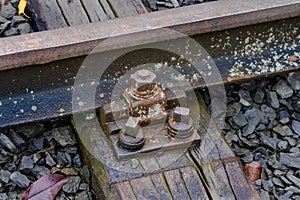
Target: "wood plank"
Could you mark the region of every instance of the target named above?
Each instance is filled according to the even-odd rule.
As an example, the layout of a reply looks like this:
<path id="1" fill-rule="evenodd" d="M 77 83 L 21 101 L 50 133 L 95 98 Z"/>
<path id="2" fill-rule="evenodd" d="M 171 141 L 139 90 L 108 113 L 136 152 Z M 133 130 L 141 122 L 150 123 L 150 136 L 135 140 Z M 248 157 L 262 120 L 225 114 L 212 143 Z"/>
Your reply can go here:
<path id="1" fill-rule="evenodd" d="M 67 27 L 67 23 L 64 18 L 58 5 L 56 1 L 52 0 L 28 0 L 28 4 L 31 12 L 33 21 L 38 30 L 41 31 L 55 29 Z"/>
<path id="2" fill-rule="evenodd" d="M 82 4 L 83 4 L 87 14 L 88 14 L 90 21 L 93 22 L 104 21 L 110 19 L 106 14 L 98 0 L 81 0 Z"/>
<path id="3" fill-rule="evenodd" d="M 137 15 L 139 14 L 135 8 L 135 7 L 131 0 L 108 0 L 114 11 L 117 17 L 124 17 Z"/>
<path id="4" fill-rule="evenodd" d="M 203 180 L 206 184 L 211 196 L 215 199 L 227 200 L 228 199 L 235 199 L 234 194 L 230 186 L 228 178 L 224 167 L 222 161 L 215 161 L 208 163 L 203 163 L 201 158 L 202 156 L 203 155 L 199 154 L 200 150 L 196 148 L 190 148 L 189 150 L 193 159 L 194 159 L 195 164 L 199 167 L 199 171 L 201 176 Z"/>
<path id="5" fill-rule="evenodd" d="M 184 182 L 181 177 L 180 172 L 179 170 L 173 170 L 165 172 L 164 173 L 165 177 L 172 195 L 173 199 L 186 199 L 184 200 L 190 199 L 190 198 L 186 189 Z"/>
<path id="6" fill-rule="evenodd" d="M 151 180 L 150 176 L 145 176 L 147 177 L 143 177 L 135 179 L 130 180 L 130 183 L 132 187 L 136 197 L 139 200 L 149 199 L 158 200 L 160 199 L 160 196 L 157 191 Z"/>
<path id="7" fill-rule="evenodd" d="M 182 172 L 182 177 L 185 183 L 187 189 L 189 193 L 190 198 L 194 200 L 205 200 L 209 199 L 208 195 L 206 193 L 204 186 L 203 186 L 200 178 L 199 177 L 197 171 L 193 168 L 195 167 L 186 167 L 184 168 L 180 168 L 181 174 Z"/>
<path id="8" fill-rule="evenodd" d="M 74 0 L 70 1 L 62 0 L 57 0 L 58 3 L 62 11 L 62 13 L 65 17 L 67 21 L 68 25 L 73 26 L 90 23 L 90 21 L 80 1 L 81 0 Z"/>
<path id="9" fill-rule="evenodd" d="M 145 157 L 139 158 L 139 160 L 142 166 L 145 170 L 146 171 L 150 171 L 152 172 L 160 169 L 160 167 L 155 157 L 151 156 L 147 157 Z"/>
<path id="10" fill-rule="evenodd" d="M 243 171 L 238 161 L 234 161 L 236 162 L 229 162 L 225 163 L 225 167 L 230 183 L 231 186 L 237 199 L 250 200 L 256 200 L 260 199 L 258 194 L 256 190 L 252 190 L 255 189 L 250 187 L 254 187 L 253 186 L 249 184 Z"/>
<path id="11" fill-rule="evenodd" d="M 115 17 L 115 15 L 112 10 L 107 1 L 108 0 L 99 0 L 99 1 L 105 12 L 110 19 L 114 19 Z"/>
<path id="12" fill-rule="evenodd" d="M 145 6 L 142 2 L 142 0 L 131 0 L 133 4 L 134 5 L 136 10 L 137 10 L 138 14 L 140 14 L 147 13 L 148 11 Z"/>
<path id="13" fill-rule="evenodd" d="M 171 195 L 168 189 L 168 187 L 162 173 L 158 173 L 160 174 L 152 174 L 151 177 L 152 181 L 155 186 L 157 190 L 159 195 L 160 195 L 160 199 L 169 200 L 167 199 L 172 199 Z"/>
<path id="14" fill-rule="evenodd" d="M 130 181 L 124 181 L 126 182 L 122 182 L 114 184 L 113 186 L 117 191 L 119 195 L 122 198 L 120 199 L 128 200 L 126 199 L 135 200 L 137 199 L 135 195 L 129 182 Z"/>

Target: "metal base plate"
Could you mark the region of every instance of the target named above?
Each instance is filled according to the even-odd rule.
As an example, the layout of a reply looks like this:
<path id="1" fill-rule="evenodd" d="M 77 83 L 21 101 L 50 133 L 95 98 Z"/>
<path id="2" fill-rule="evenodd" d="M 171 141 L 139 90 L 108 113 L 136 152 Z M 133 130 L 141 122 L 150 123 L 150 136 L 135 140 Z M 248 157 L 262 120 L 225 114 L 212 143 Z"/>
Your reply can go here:
<path id="1" fill-rule="evenodd" d="M 110 135 L 110 138 L 112 142 L 116 155 L 119 160 L 124 160 L 129 159 L 158 154 L 167 151 L 187 148 L 193 145 L 199 145 L 201 140 L 200 136 L 194 128 L 193 134 L 190 137 L 182 139 L 180 138 L 171 138 L 168 134 L 166 125 L 155 125 L 156 126 L 144 127 L 143 129 L 145 136 L 145 144 L 142 149 L 134 151 L 130 151 L 121 147 L 118 143 L 118 134 Z"/>

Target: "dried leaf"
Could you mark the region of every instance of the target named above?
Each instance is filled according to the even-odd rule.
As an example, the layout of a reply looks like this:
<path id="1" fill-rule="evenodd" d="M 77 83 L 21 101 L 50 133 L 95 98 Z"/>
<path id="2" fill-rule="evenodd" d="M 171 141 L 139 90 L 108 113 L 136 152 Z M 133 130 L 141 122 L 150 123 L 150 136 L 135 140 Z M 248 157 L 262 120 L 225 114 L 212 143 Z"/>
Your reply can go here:
<path id="1" fill-rule="evenodd" d="M 263 164 L 255 161 L 254 161 L 250 163 L 249 163 L 244 166 L 245 171 L 249 180 L 252 182 L 253 182 L 259 179 L 261 174 L 262 165 Z"/>
<path id="2" fill-rule="evenodd" d="M 19 4 L 18 5 L 18 15 L 19 15 L 23 14 L 25 17 L 30 18 L 30 17 L 26 15 L 25 11 L 27 4 L 27 0 L 20 0 Z"/>
<path id="3" fill-rule="evenodd" d="M 50 174 L 42 177 L 36 181 L 24 192 L 22 196 L 22 200 L 53 200 L 64 184 L 66 184 L 69 178 L 68 176 L 57 174 Z"/>

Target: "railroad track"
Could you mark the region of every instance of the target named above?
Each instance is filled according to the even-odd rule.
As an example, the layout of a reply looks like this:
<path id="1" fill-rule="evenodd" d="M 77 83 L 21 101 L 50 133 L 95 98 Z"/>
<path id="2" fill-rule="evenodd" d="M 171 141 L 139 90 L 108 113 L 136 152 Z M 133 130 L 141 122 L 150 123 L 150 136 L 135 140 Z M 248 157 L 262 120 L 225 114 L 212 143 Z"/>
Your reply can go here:
<path id="1" fill-rule="evenodd" d="M 96 108 L 110 102 L 111 93 L 118 77 L 115 73 L 124 74 L 131 68 L 146 63 L 167 63 L 175 66 L 174 54 L 153 50 L 151 45 L 172 41 L 184 36 L 190 36 L 208 51 L 222 78 L 208 84 L 200 78 L 193 79 L 194 71 L 189 69 L 187 62 L 181 62 L 186 76 L 195 90 L 209 86 L 238 82 L 295 71 L 299 70 L 300 56 L 300 30 L 298 29 L 300 21 L 300 1 L 296 0 L 276 1 L 267 0 L 263 2 L 256 0 L 250 2 L 242 0 L 237 1 L 229 0 L 225 1 L 220 0 L 213 2 L 156 12 L 149 12 L 140 1 L 131 1 L 133 6 L 140 8 L 132 11 L 133 8 L 116 6 L 112 16 L 96 23 L 92 14 L 79 6 L 74 5 L 82 14 L 76 17 L 66 14 L 70 8 L 65 5 L 47 5 L 42 1 L 29 1 L 30 9 L 36 13 L 35 19 L 36 27 L 42 32 L 7 38 L 1 38 L 0 49 L 0 80 L 1 88 L 0 127 L 4 127 L 44 120 L 71 115 L 82 110 L 72 110 L 72 95 L 75 78 L 80 67 L 89 53 L 102 42 L 103 46 L 96 51 L 101 55 L 109 55 L 120 50 L 133 49 L 140 46 L 145 49 L 126 54 L 112 63 L 106 73 L 108 79 L 99 81 L 100 88 L 96 96 L 101 96 L 96 101 Z M 226 144 L 221 147 L 215 147 L 219 158 L 207 163 L 207 168 L 201 166 L 201 156 L 197 155 L 198 149 L 190 149 L 187 156 L 188 162 L 182 165 L 180 170 L 176 165 L 167 170 L 171 172 L 161 172 L 154 175 L 149 174 L 141 178 L 132 176 L 126 179 L 117 178 L 103 188 L 113 183 L 113 191 L 118 191 L 117 195 L 126 199 L 124 188 L 132 188 L 132 196 L 141 193 L 147 195 L 144 191 L 138 191 L 136 186 L 142 181 L 160 180 L 163 176 L 166 182 L 174 178 L 179 174 L 188 174 L 185 183 L 180 182 L 176 183 L 187 188 L 187 195 L 191 195 L 188 190 L 195 173 L 199 175 L 204 188 L 192 189 L 212 198 L 222 195 L 213 187 L 215 179 L 210 177 L 202 178 L 212 170 L 217 169 L 219 177 L 228 177 L 228 181 L 222 185 L 226 188 L 220 190 L 226 195 L 239 199 L 240 195 L 244 195 L 248 198 L 258 198 L 244 177 L 239 164 L 231 150 Z M 234 177 L 231 181 L 231 170 L 237 170 L 245 190 L 244 194 L 239 193 Z M 55 23 L 51 13 L 45 13 L 47 6 L 53 8 L 47 12 L 56 12 L 56 16 L 60 15 L 60 23 Z M 168 188 L 163 188 L 176 196 L 171 183 Z M 148 188 L 157 192 L 157 184 Z M 163 30 L 169 30 L 181 33 L 176 35 Z M 109 176 L 114 177 L 115 173 L 107 172 Z M 221 156 L 222 152 L 227 152 L 227 156 Z M 87 106 L 85 110 L 96 109 Z M 93 159 L 86 161 L 93 165 Z M 106 18 L 110 11 L 105 10 Z"/>

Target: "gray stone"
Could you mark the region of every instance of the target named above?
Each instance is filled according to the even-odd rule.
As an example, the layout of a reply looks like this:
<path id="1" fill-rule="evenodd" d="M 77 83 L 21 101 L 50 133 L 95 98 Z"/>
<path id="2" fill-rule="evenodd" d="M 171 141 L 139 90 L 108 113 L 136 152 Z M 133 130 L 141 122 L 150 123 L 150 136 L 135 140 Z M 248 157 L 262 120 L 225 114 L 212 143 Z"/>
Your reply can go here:
<path id="1" fill-rule="evenodd" d="M 266 126 L 264 124 L 260 124 L 256 127 L 256 131 L 261 131 L 266 130 Z"/>
<path id="2" fill-rule="evenodd" d="M 78 176 L 73 176 L 71 177 L 70 177 L 67 183 L 63 186 L 63 190 L 64 192 L 73 194 L 76 193 L 79 188 L 80 182 L 81 182 L 81 178 Z"/>
<path id="3" fill-rule="evenodd" d="M 262 117 L 261 120 L 262 118 L 261 122 L 265 124 L 264 122 L 267 122 L 264 120 L 268 120 L 271 121 L 275 120 L 276 116 L 275 110 L 272 108 L 266 105 L 262 105 L 261 108 L 261 110 L 262 114 L 267 118 Z"/>
<path id="4" fill-rule="evenodd" d="M 47 174 L 50 174 L 50 170 L 47 168 L 43 166 L 38 166 L 38 165 L 36 166 L 31 170 L 33 175 L 38 178 L 39 178 Z"/>
<path id="5" fill-rule="evenodd" d="M 294 72 L 296 73 L 290 73 L 287 79 L 289 84 L 291 85 L 294 90 L 300 90 L 300 73 L 298 72 Z"/>
<path id="6" fill-rule="evenodd" d="M 280 141 L 278 144 L 278 149 L 282 151 L 288 150 L 288 142 L 286 141 Z"/>
<path id="7" fill-rule="evenodd" d="M 300 190 L 296 187 L 294 186 L 290 186 L 283 189 L 286 191 L 290 191 L 297 194 L 300 194 Z"/>
<path id="8" fill-rule="evenodd" d="M 267 100 L 268 102 L 273 108 L 278 109 L 280 105 L 279 102 L 279 100 L 278 100 L 276 92 L 269 92 L 267 96 Z"/>
<path id="9" fill-rule="evenodd" d="M 289 191 L 287 192 L 283 195 L 279 196 L 278 199 L 283 200 L 288 200 L 292 199 L 290 198 L 293 194 L 293 192 Z"/>
<path id="10" fill-rule="evenodd" d="M 10 4 L 11 3 L 13 7 L 17 8 L 19 4 L 20 0 L 10 0 Z"/>
<path id="11" fill-rule="evenodd" d="M 274 169 L 285 170 L 289 169 L 285 166 L 281 164 L 283 163 L 281 163 L 277 160 L 276 155 L 272 155 L 268 160 L 268 164 Z"/>
<path id="12" fill-rule="evenodd" d="M 299 114 L 300 112 L 300 100 L 295 101 L 293 104 L 292 104 L 294 108 L 294 110 L 298 112 Z"/>
<path id="13" fill-rule="evenodd" d="M 72 128 L 68 126 L 64 127 L 62 127 L 53 129 L 52 133 L 54 138 L 60 145 L 64 147 L 69 145 L 72 146 L 76 144 L 76 140 L 74 135 L 72 131 Z"/>
<path id="14" fill-rule="evenodd" d="M 271 199 L 268 191 L 262 190 L 260 195 L 262 200 L 270 200 Z"/>
<path id="15" fill-rule="evenodd" d="M 272 188 L 270 182 L 270 180 L 263 180 L 262 178 L 262 188 L 267 191 L 270 192 L 271 192 Z"/>
<path id="16" fill-rule="evenodd" d="M 5 31 L 3 35 L 6 37 L 9 37 L 13 36 L 18 35 L 18 31 L 17 28 L 15 28 L 13 27 Z"/>
<path id="17" fill-rule="evenodd" d="M 26 34 L 31 32 L 32 31 L 31 26 L 27 23 L 21 23 L 23 24 L 19 24 L 17 27 L 17 29 L 20 35 L 21 34 L 22 36 L 22 34 Z"/>
<path id="18" fill-rule="evenodd" d="M 16 27 L 18 25 L 22 23 L 25 23 L 27 20 L 22 16 L 16 15 L 15 17 L 14 15 L 11 21 L 11 25 L 12 27 Z"/>
<path id="19" fill-rule="evenodd" d="M 230 131 L 226 133 L 225 138 L 228 143 L 237 142 L 238 141 L 238 137 L 235 133 L 235 132 Z"/>
<path id="20" fill-rule="evenodd" d="M 261 137 L 260 138 L 261 144 L 262 144 L 268 148 L 270 148 L 272 150 L 276 150 L 277 145 L 279 142 L 280 141 L 276 138 L 267 137 L 267 136 L 262 133 Z"/>
<path id="21" fill-rule="evenodd" d="M 156 0 L 147 0 L 147 2 L 148 4 L 151 9 L 152 10 L 156 11 L 157 9 Z"/>
<path id="22" fill-rule="evenodd" d="M 286 177 L 282 176 L 280 178 L 285 184 L 289 186 L 292 185 L 292 182 L 287 179 Z"/>
<path id="23" fill-rule="evenodd" d="M 0 144 L 7 148 L 8 150 L 12 152 L 16 152 L 17 149 L 15 145 L 10 139 L 10 138 L 5 135 L 2 133 L 0 135 Z"/>
<path id="24" fill-rule="evenodd" d="M 79 187 L 80 192 L 81 191 L 84 191 L 89 190 L 90 186 L 89 188 L 89 184 L 85 183 L 81 183 Z"/>
<path id="25" fill-rule="evenodd" d="M 281 104 L 287 108 L 289 109 L 287 110 L 293 111 L 294 109 L 290 101 L 289 102 L 289 98 L 288 100 L 282 99 L 281 99 L 279 100 L 280 104 Z"/>
<path id="26" fill-rule="evenodd" d="M 273 130 L 274 131 L 284 137 L 287 136 L 293 136 L 293 133 L 291 129 L 286 125 L 283 126 L 281 125 L 274 127 Z"/>
<path id="27" fill-rule="evenodd" d="M 280 187 L 284 187 L 285 186 L 279 178 L 274 177 L 272 180 L 274 184 L 275 185 Z"/>
<path id="28" fill-rule="evenodd" d="M 296 140 L 290 137 L 285 137 L 284 139 L 288 142 L 291 147 L 292 147 L 296 146 L 297 142 Z"/>
<path id="29" fill-rule="evenodd" d="M 274 170 L 273 174 L 278 177 L 283 176 L 286 172 L 279 170 Z"/>
<path id="30" fill-rule="evenodd" d="M 300 179 L 293 175 L 289 174 L 287 174 L 286 177 L 288 179 L 296 186 L 300 189 Z"/>
<path id="31" fill-rule="evenodd" d="M 227 111 L 226 116 L 229 117 L 234 115 L 235 114 L 240 112 L 241 111 L 241 107 L 242 107 L 240 103 L 235 102 L 233 103 L 228 105 L 227 107 Z"/>
<path id="32" fill-rule="evenodd" d="M 300 113 L 295 112 L 292 114 L 292 118 L 298 121 L 300 121 Z"/>
<path id="33" fill-rule="evenodd" d="M 78 154 L 74 156 L 72 160 L 75 168 L 76 166 L 78 168 L 82 166 L 81 159 L 80 160 L 80 155 Z"/>
<path id="34" fill-rule="evenodd" d="M 16 8 L 15 8 L 9 3 L 6 5 L 2 6 L 0 14 L 1 16 L 7 19 L 11 19 L 17 12 Z"/>
<path id="35" fill-rule="evenodd" d="M 279 120 L 281 124 L 288 124 L 286 123 L 290 122 L 290 114 L 287 112 L 289 111 L 283 110 L 279 112 Z"/>
<path id="36" fill-rule="evenodd" d="M 291 153 L 296 153 L 300 152 L 300 147 L 292 147 L 290 150 Z"/>
<path id="37" fill-rule="evenodd" d="M 259 103 L 259 104 L 263 103 L 263 102 L 265 95 L 264 91 L 260 88 L 258 88 L 254 96 L 254 102 Z"/>
<path id="38" fill-rule="evenodd" d="M 32 139 L 32 143 L 34 147 L 38 150 L 40 150 L 44 148 L 44 137 L 39 137 L 41 138 L 36 138 Z"/>
<path id="39" fill-rule="evenodd" d="M 280 80 L 273 88 L 282 99 L 285 99 L 291 97 L 293 94 L 293 90 L 288 84 L 285 80 Z"/>
<path id="40" fill-rule="evenodd" d="M 9 21 L 5 18 L 1 16 L 0 17 L 0 24 L 2 24 L 6 22 L 7 22 Z"/>
<path id="41" fill-rule="evenodd" d="M 232 122 L 233 122 L 232 126 L 234 127 L 241 128 L 245 126 L 246 124 L 247 126 L 247 121 L 243 114 L 241 113 L 237 113 L 239 114 L 234 114 L 232 118 Z"/>
<path id="42" fill-rule="evenodd" d="M 254 91 L 256 89 L 256 85 L 255 81 L 246 81 L 248 82 L 241 83 L 240 86 L 244 89 L 248 91 Z"/>
<path id="43" fill-rule="evenodd" d="M 7 194 L 5 193 L 0 193 L 0 200 L 8 200 L 9 198 Z"/>
<path id="44" fill-rule="evenodd" d="M 249 92 L 250 91 L 244 90 L 243 89 L 238 92 L 240 99 L 240 101 L 239 101 L 242 105 L 246 106 L 250 106 L 252 103 L 252 99 Z"/>
<path id="45" fill-rule="evenodd" d="M 295 120 L 293 120 L 292 124 L 292 128 L 295 133 L 300 136 L 300 122 Z"/>
<path id="46" fill-rule="evenodd" d="M 16 146 L 20 146 L 24 144 L 25 144 L 25 142 L 19 134 L 14 131 L 15 130 L 10 129 L 10 138 Z"/>
<path id="47" fill-rule="evenodd" d="M 241 160 L 245 163 L 251 163 L 253 161 L 253 157 L 254 157 L 253 153 L 250 152 L 245 155 L 246 156 L 241 157 Z"/>
<path id="48" fill-rule="evenodd" d="M 11 172 L 10 172 L 6 170 L 2 170 L 1 168 L 0 173 L 0 180 L 5 183 L 7 184 L 9 182 L 10 178 Z"/>
<path id="49" fill-rule="evenodd" d="M 57 163 L 63 166 L 65 166 L 69 167 L 72 163 L 71 157 L 68 153 L 58 152 L 56 158 Z"/>
<path id="50" fill-rule="evenodd" d="M 282 153 L 278 154 L 280 155 L 280 162 L 285 165 L 289 167 L 298 168 L 299 168 L 300 158 L 300 154 L 299 152 L 297 153 Z"/>
<path id="51" fill-rule="evenodd" d="M 39 161 L 40 161 L 42 157 L 40 153 L 37 153 L 33 154 L 33 160 L 35 164 Z"/>
<path id="52" fill-rule="evenodd" d="M 247 126 L 243 128 L 243 136 L 246 137 L 254 132 L 256 127 L 259 123 L 262 115 L 261 111 L 255 108 L 251 109 L 250 109 L 245 112 L 245 115 L 244 115 L 247 121 Z"/>
<path id="53" fill-rule="evenodd" d="M 92 200 L 91 193 L 86 191 L 84 191 L 80 193 L 79 192 L 78 196 L 75 197 L 75 200 Z"/>
<path id="54" fill-rule="evenodd" d="M 10 26 L 11 22 L 9 21 L 6 22 L 2 24 L 0 24 L 0 34 L 4 33 Z"/>
<path id="55" fill-rule="evenodd" d="M 21 160 L 19 169 L 20 169 L 21 172 L 28 173 L 34 166 L 34 162 L 32 156 L 24 156 Z"/>
<path id="56" fill-rule="evenodd" d="M 57 164 L 50 154 L 47 152 L 45 153 L 46 157 L 46 164 L 51 167 L 55 166 Z"/>
<path id="57" fill-rule="evenodd" d="M 27 188 L 29 186 L 30 182 L 30 180 L 24 175 L 17 171 L 13 172 L 10 176 L 10 180 L 14 183 L 21 188 Z"/>
<path id="58" fill-rule="evenodd" d="M 257 180 L 253 183 L 257 186 L 261 187 L 262 182 L 261 179 L 259 179 Z"/>
<path id="59" fill-rule="evenodd" d="M 24 135 L 28 138 L 32 138 L 43 133 L 44 129 L 44 125 L 40 123 L 36 123 L 34 124 L 24 125 L 16 128 L 16 131 L 23 134 Z"/>

